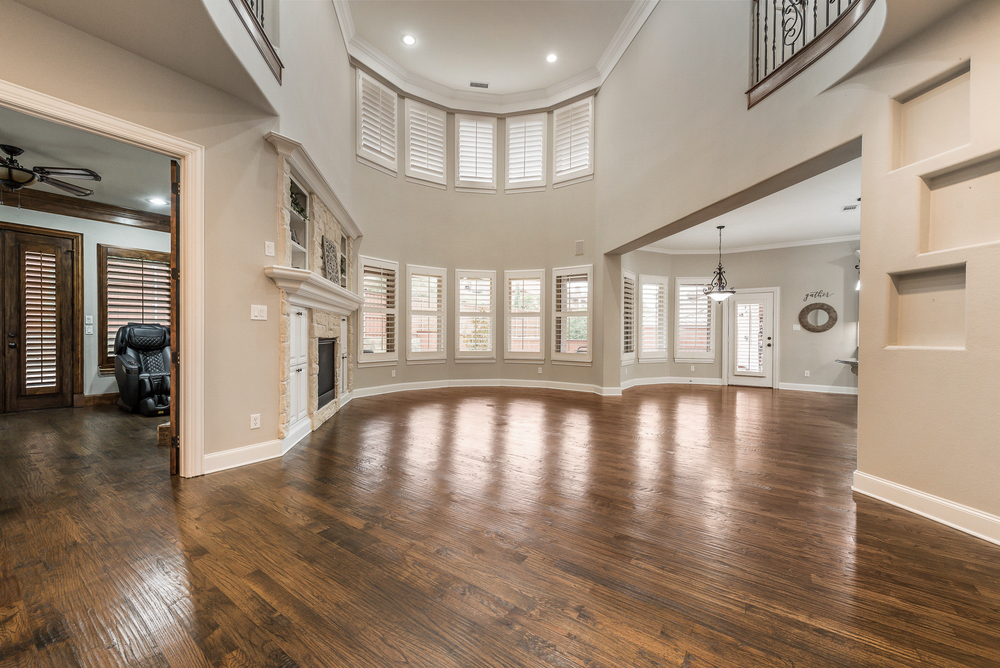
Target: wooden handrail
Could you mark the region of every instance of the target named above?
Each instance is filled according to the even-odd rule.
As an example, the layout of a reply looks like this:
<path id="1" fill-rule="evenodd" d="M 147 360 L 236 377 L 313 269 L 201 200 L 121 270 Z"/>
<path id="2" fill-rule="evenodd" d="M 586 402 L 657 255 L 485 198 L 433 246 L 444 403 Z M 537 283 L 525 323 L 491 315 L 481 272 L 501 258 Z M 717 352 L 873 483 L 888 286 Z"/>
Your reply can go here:
<path id="1" fill-rule="evenodd" d="M 245 0 L 229 0 L 270 69 L 280 85 L 282 80 L 283 65 L 263 28 L 262 20 L 257 17 L 256 12 L 252 10 Z"/>

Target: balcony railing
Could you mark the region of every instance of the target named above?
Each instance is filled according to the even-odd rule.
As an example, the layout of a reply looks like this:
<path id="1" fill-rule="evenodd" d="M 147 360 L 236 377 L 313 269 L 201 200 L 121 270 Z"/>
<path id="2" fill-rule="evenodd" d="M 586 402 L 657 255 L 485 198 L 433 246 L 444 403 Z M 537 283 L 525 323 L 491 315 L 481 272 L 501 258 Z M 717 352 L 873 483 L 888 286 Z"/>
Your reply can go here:
<path id="1" fill-rule="evenodd" d="M 868 12 L 876 0 L 753 0 L 752 15 L 750 85 L 747 105 L 751 107 L 809 66 L 847 35 Z"/>
<path id="2" fill-rule="evenodd" d="M 266 11 L 265 2 L 273 2 L 277 0 L 230 0 L 231 3 L 264 59 L 279 83 L 280 84 L 282 80 L 283 65 L 265 31 L 264 26 Z"/>

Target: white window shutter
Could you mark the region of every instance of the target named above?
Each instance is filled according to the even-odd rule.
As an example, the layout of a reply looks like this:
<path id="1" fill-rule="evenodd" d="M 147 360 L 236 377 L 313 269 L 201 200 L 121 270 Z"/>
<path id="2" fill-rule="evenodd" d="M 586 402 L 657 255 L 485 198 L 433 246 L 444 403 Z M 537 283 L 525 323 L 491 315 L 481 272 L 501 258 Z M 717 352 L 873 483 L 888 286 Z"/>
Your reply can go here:
<path id="1" fill-rule="evenodd" d="M 629 272 L 623 272 L 622 351 L 622 359 L 626 362 L 634 361 L 635 357 L 635 275 Z"/>
<path id="2" fill-rule="evenodd" d="M 407 362 L 425 360 L 445 361 L 446 353 L 446 269 L 411 265 L 407 265 L 409 297 L 409 338 L 407 350 Z"/>
<path id="3" fill-rule="evenodd" d="M 457 154 L 456 187 L 464 189 L 479 190 L 496 190 L 495 166 L 496 144 L 496 118 L 492 117 L 456 115 L 456 150 Z"/>
<path id="4" fill-rule="evenodd" d="M 357 122 L 358 126 L 357 149 L 359 158 L 371 165 L 380 167 L 394 175 L 396 174 L 397 150 L 397 97 L 395 92 L 359 70 L 358 75 L 358 101 Z"/>
<path id="5" fill-rule="evenodd" d="M 406 152 L 405 173 L 408 178 L 444 185 L 446 177 L 445 170 L 445 136 L 446 112 L 406 98 L 405 103 L 406 131 Z"/>
<path id="6" fill-rule="evenodd" d="M 507 130 L 507 165 L 506 190 L 541 189 L 546 185 L 545 147 L 546 123 L 546 113 L 523 116 L 511 117 L 506 120 Z"/>
<path id="7" fill-rule="evenodd" d="M 687 279 L 677 278 L 677 304 L 675 350 L 675 361 L 713 361 L 715 356 L 714 343 L 714 302 L 704 293 L 704 289 L 712 280 L 707 278 L 697 278 Z"/>
<path id="8" fill-rule="evenodd" d="M 544 270 L 530 270 L 526 271 L 505 271 L 505 359 L 512 360 L 532 360 L 536 361 L 544 359 L 543 341 L 543 315 L 545 311 Z"/>
<path id="9" fill-rule="evenodd" d="M 640 306 L 638 310 L 641 320 L 638 326 L 638 353 L 641 360 L 664 360 L 668 358 L 668 277 L 641 275 L 639 279 L 639 292 Z"/>
<path id="10" fill-rule="evenodd" d="M 579 180 L 593 175 L 594 171 L 593 155 L 594 151 L 593 133 L 594 123 L 593 113 L 595 98 L 591 97 L 555 110 L 554 115 L 554 184 Z"/>
<path id="11" fill-rule="evenodd" d="M 361 267 L 361 288 L 364 301 L 361 306 L 361 330 L 359 360 L 361 364 L 376 362 L 393 362 L 397 360 L 397 279 L 398 263 L 361 256 L 359 260 Z"/>
<path id="12" fill-rule="evenodd" d="M 572 362 L 589 364 L 592 360 L 592 265 L 577 267 L 553 269 L 553 335 L 552 358 L 554 362 Z"/>
<path id="13" fill-rule="evenodd" d="M 473 358 L 484 360 L 495 360 L 495 297 L 496 275 L 493 271 L 456 270 L 456 309 L 458 320 L 456 343 L 456 359 Z"/>

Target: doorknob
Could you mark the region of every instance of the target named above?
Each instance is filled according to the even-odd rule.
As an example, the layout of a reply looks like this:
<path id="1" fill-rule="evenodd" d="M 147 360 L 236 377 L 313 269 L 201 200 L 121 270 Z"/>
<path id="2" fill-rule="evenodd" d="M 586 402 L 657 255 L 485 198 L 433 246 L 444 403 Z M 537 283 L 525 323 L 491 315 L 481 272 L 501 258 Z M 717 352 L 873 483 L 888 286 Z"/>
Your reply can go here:
<path id="1" fill-rule="evenodd" d="M 768 347 L 772 347 L 772 344 L 768 343 L 767 346 Z"/>
<path id="2" fill-rule="evenodd" d="M 17 346 L 16 342 L 9 342 L 8 345 L 9 348 L 16 348 Z"/>

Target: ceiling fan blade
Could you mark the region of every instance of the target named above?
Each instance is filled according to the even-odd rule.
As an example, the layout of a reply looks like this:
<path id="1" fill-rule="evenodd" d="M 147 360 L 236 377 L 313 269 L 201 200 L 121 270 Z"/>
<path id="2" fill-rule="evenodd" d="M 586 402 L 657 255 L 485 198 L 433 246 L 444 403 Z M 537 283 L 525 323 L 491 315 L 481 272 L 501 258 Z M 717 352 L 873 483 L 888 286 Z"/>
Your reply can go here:
<path id="1" fill-rule="evenodd" d="M 60 176 L 66 178 L 71 178 L 101 181 L 101 176 L 94 171 L 89 169 L 81 168 L 53 167 L 34 167 L 32 171 L 41 176 Z"/>
<path id="2" fill-rule="evenodd" d="M 93 190 L 88 189 L 72 184 L 61 181 L 39 173 L 38 181 L 59 188 L 79 197 L 85 197 L 93 194 Z"/>

